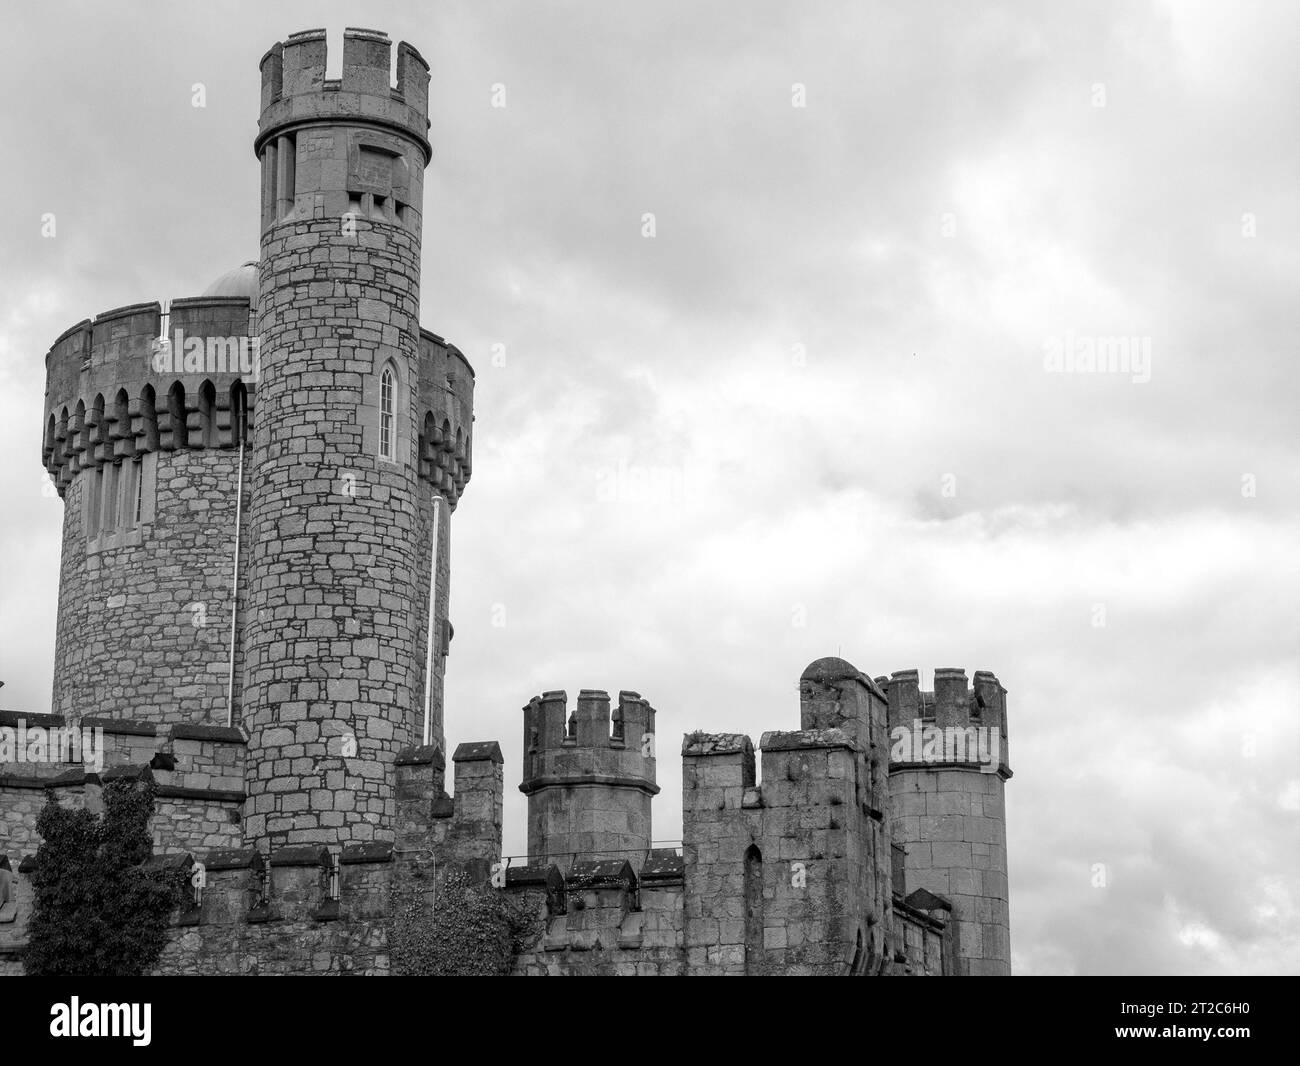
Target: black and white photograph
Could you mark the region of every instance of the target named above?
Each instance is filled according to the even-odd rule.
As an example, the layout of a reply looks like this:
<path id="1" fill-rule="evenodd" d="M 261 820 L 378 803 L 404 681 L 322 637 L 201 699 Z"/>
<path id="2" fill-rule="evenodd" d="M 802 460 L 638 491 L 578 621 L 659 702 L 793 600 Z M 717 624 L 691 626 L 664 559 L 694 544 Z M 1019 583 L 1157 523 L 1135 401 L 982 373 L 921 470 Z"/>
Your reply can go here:
<path id="1" fill-rule="evenodd" d="M 522 0 L 4 4 L 0 357 L 0 976 L 49 976 L 26 1036 L 164 1049 L 191 976 L 986 976 L 1111 978 L 1113 991 L 1048 1018 L 1098 1044 L 1258 1039 L 1271 977 L 1300 975 L 1300 62 L 1300 7 L 1280 2 L 534 2 Z M 1031 981 L 1026 999 L 986 990 L 970 1003 L 1028 1017 L 1032 997 L 1099 985 Z M 324 1018 L 354 994 L 325 991 Z"/>

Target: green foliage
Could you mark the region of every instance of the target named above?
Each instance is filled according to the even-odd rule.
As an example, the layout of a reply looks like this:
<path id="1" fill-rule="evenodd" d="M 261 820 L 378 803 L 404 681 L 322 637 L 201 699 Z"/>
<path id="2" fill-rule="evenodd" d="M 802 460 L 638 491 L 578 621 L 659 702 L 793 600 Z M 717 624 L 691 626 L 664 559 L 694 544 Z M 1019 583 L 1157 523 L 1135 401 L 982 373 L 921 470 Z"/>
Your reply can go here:
<path id="1" fill-rule="evenodd" d="M 183 875 L 176 871 L 148 870 L 141 865 L 153 854 L 149 824 L 154 808 L 154 787 L 151 782 L 118 779 L 103 787 L 104 814 L 101 818 L 84 809 L 68 809 L 49 799 L 36 822 L 42 840 L 33 877 L 34 903 L 23 966 L 29 975 L 127 976 L 147 973 L 154 967 L 166 943 L 169 914 L 182 902 Z"/>
<path id="2" fill-rule="evenodd" d="M 532 946 L 541 934 L 544 920 L 536 911 L 534 900 L 513 897 L 489 886 L 475 882 L 463 874 L 451 873 L 440 882 L 432 908 L 421 894 L 402 902 L 395 908 L 390 943 L 394 973 L 405 976 L 508 976 L 518 953 Z"/>

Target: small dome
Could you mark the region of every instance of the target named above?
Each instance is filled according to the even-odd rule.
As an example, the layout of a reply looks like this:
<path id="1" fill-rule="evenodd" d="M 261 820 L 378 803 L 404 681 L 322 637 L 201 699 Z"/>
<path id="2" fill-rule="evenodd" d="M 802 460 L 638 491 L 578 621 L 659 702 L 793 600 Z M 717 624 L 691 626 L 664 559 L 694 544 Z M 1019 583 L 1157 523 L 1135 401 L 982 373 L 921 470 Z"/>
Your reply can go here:
<path id="1" fill-rule="evenodd" d="M 800 681 L 812 681 L 822 684 L 832 684 L 847 679 L 860 679 L 864 676 L 856 667 L 841 658 L 835 657 L 825 657 L 811 663 L 803 672 Z"/>
<path id="2" fill-rule="evenodd" d="M 208 297 L 244 297 L 249 299 L 251 305 L 256 305 L 258 292 L 258 261 L 248 261 L 217 278 L 201 295 Z"/>

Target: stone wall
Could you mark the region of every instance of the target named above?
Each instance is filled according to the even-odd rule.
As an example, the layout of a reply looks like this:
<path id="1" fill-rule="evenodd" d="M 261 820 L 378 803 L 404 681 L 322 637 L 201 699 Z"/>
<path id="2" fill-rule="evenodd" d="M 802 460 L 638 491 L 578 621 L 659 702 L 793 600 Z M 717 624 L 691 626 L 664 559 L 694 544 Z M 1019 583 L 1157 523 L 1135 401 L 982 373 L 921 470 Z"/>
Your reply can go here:
<path id="1" fill-rule="evenodd" d="M 65 497 L 64 542 L 56 648 L 55 710 L 68 715 L 129 715 L 163 724 L 185 721 L 225 723 L 228 707 L 234 541 L 238 452 L 159 452 L 148 459 L 153 468 L 153 520 L 141 524 L 139 542 L 88 552 L 83 522 L 86 490 L 94 484 L 87 474 L 75 479 Z"/>
<path id="2" fill-rule="evenodd" d="M 409 403 L 396 462 L 387 462 L 364 448 L 357 414 L 369 382 L 392 360 L 406 389 L 412 389 L 419 273 L 419 239 L 402 227 L 361 219 L 355 242 L 340 239 L 338 218 L 283 223 L 267 233 L 262 247 L 260 320 L 264 355 L 256 446 L 258 473 L 252 499 L 253 553 L 250 564 L 245 705 L 250 735 L 248 838 L 271 843 L 344 843 L 394 839 L 391 770 L 396 752 L 418 741 L 426 632 L 417 624 L 428 589 L 416 525 L 415 420 Z"/>
<path id="3" fill-rule="evenodd" d="M 237 848 L 204 855 L 206 883 L 198 905 L 178 916 L 155 974 L 164 975 L 305 975 L 318 974 L 387 975 L 389 968 L 387 923 L 394 857 L 391 845 L 353 845 L 342 850 L 334 886 L 331 857 L 325 849 L 290 847 L 272 853 L 268 867 L 257 852 Z"/>
<path id="4" fill-rule="evenodd" d="M 842 660 L 818 660 L 801 678 L 801 731 L 765 733 L 762 742 L 762 783 L 757 782 L 753 742 L 744 735 L 694 733 L 683 745 L 683 839 L 686 891 L 686 944 L 691 972 L 730 974 L 876 974 L 886 971 L 890 957 L 890 841 L 885 821 L 882 759 L 886 703 L 875 685 Z"/>
<path id="5" fill-rule="evenodd" d="M 544 933 L 537 944 L 517 957 L 514 969 L 515 976 L 675 976 L 687 973 L 687 955 L 684 945 L 684 889 L 681 857 L 674 852 L 655 851 L 639 872 L 624 860 L 577 862 L 564 879 L 553 866 L 548 895 L 545 878 L 535 877 L 536 866 L 510 872 L 506 890 L 525 896 L 544 918 Z"/>
<path id="6" fill-rule="evenodd" d="M 106 738 L 106 768 L 101 775 L 77 766 L 49 766 L 25 776 L 3 774 L 3 798 L 31 797 L 22 820 L 7 818 L 0 844 L 0 870 L 11 866 L 6 905 L 0 912 L 0 974 L 22 972 L 17 960 L 31 906 L 28 878 L 39 842 L 33 821 L 47 797 L 62 805 L 102 811 L 100 783 L 114 775 L 152 776 L 159 795 L 154 819 L 155 861 L 192 873 L 196 861 L 203 864 L 206 883 L 190 905 L 174 915 L 169 942 L 157 968 L 157 974 L 385 974 L 389 971 L 388 928 L 394 893 L 418 885 L 431 889 L 438 869 L 461 869 L 486 883 L 501 860 L 502 757 L 496 743 L 463 744 L 454 753 L 455 796 L 443 790 L 443 756 L 437 747 L 407 749 L 396 760 L 399 843 L 354 844 L 332 852 L 321 846 L 285 846 L 265 854 L 242 846 L 237 818 L 243 796 L 232 787 L 242 782 L 244 737 L 240 730 L 181 725 L 160 736 L 151 723 L 116 722 Z M 143 764 L 125 761 L 151 755 Z"/>
<path id="7" fill-rule="evenodd" d="M 47 738 L 52 730 L 61 730 L 67 725 L 64 716 L 0 711 L 0 729 L 11 731 L 5 735 L 14 737 L 14 750 L 0 756 L 0 853 L 8 853 L 16 867 L 23 857 L 34 852 L 40 843 L 35 826 L 37 817 L 46 800 L 46 786 L 58 775 L 71 768 L 69 763 L 28 760 L 28 752 L 21 742 L 25 735 L 21 730 L 42 730 Z"/>
<path id="8" fill-rule="evenodd" d="M 281 847 L 267 854 L 242 846 L 235 821 L 244 743 L 239 731 L 180 725 L 160 735 L 151 723 L 117 722 L 106 739 L 104 774 L 53 767 L 10 788 L 16 793 L 97 809 L 101 776 L 142 773 L 149 763 L 159 794 L 154 861 L 190 871 L 195 860 L 204 864 L 206 883 L 192 905 L 177 913 L 157 974 L 386 974 L 391 968 L 387 929 L 397 894 L 424 893 L 431 901 L 439 870 L 460 870 L 483 883 L 493 882 L 537 913 L 541 936 L 516 959 L 516 975 L 845 974 L 937 974 L 953 972 L 951 903 L 922 889 L 907 896 L 901 864 L 895 874 L 893 902 L 874 923 L 863 902 L 871 899 L 872 854 L 862 846 L 871 836 L 852 824 L 859 750 L 839 729 L 764 735 L 764 787 L 753 785 L 754 751 L 746 737 L 691 735 L 684 743 L 689 810 L 684 849 L 650 850 L 641 860 L 580 858 L 561 868 L 543 864 L 508 869 L 501 877 L 502 757 L 496 743 L 462 744 L 453 755 L 455 794 L 443 789 L 445 761 L 436 746 L 407 748 L 395 758 L 396 843 L 355 844 L 333 852 L 318 845 Z M 0 972 L 18 972 L 27 881 L 17 873 L 11 910 L 0 912 Z M 30 868 L 37 840 L 26 824 L 0 850 Z M 888 930 L 889 958 L 870 960 L 856 933 L 870 936 L 878 925 Z"/>
<path id="9" fill-rule="evenodd" d="M 914 907 L 900 895 L 896 895 L 893 904 L 891 923 L 891 941 L 894 953 L 888 973 L 897 976 L 941 976 L 955 973 L 954 940 L 949 928 L 948 918 L 951 908 L 946 902 L 930 896 L 913 898 Z"/>
<path id="10" fill-rule="evenodd" d="M 0 977 L 21 975 L 23 971 L 19 956 L 26 941 L 26 926 L 30 916 L 32 899 L 29 876 L 30 862 L 22 863 L 0 847 Z"/>
<path id="11" fill-rule="evenodd" d="M 147 720 L 83 718 L 78 728 L 95 732 L 101 739 L 94 749 L 102 758 L 102 773 L 85 763 L 9 762 L 0 765 L 0 850 L 18 858 L 34 855 L 40 843 L 35 820 L 51 792 L 60 803 L 95 806 L 101 776 L 116 769 L 147 767 L 156 787 L 156 803 L 152 829 L 157 852 L 180 852 L 235 846 L 241 842 L 246 736 L 240 729 L 180 724 L 162 730 Z M 52 729 L 64 725 L 60 717 L 0 712 L 0 726 Z"/>
<path id="12" fill-rule="evenodd" d="M 544 922 L 544 932 L 537 943 L 516 958 L 515 976 L 669 976 L 747 972 L 744 945 L 737 951 L 722 922 L 735 922 L 743 941 L 745 920 L 743 872 L 740 899 L 728 895 L 724 911 L 736 917 L 720 919 L 716 944 L 701 945 L 685 915 L 698 912 L 702 903 L 688 887 L 684 858 L 674 851 L 655 850 L 638 872 L 623 862 L 578 861 L 566 876 L 556 866 L 512 868 L 507 873 L 506 891 L 526 902 Z M 921 891 L 906 899 L 896 893 L 888 913 L 890 956 L 853 969 L 852 960 L 821 965 L 810 962 L 769 964 L 764 972 L 916 976 L 938 976 L 954 972 L 955 958 L 948 915 L 952 907 L 944 900 Z M 816 924 L 783 927 L 796 948 L 814 949 Z"/>

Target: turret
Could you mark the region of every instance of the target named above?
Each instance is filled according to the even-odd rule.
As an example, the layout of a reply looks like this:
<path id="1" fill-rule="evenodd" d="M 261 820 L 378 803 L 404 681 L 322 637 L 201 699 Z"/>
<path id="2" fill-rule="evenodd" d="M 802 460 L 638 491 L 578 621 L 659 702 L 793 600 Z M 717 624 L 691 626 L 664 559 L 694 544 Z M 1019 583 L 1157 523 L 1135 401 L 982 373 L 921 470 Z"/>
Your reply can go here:
<path id="1" fill-rule="evenodd" d="M 329 219 L 337 224 L 350 211 L 362 217 L 397 223 L 419 236 L 421 229 L 423 173 L 433 154 L 428 138 L 428 66 L 415 48 L 404 42 L 398 46 L 396 87 L 390 85 L 391 42 L 383 32 L 349 27 L 345 32 L 342 78 L 326 79 L 326 32 L 322 29 L 299 32 L 271 48 L 262 59 L 262 111 L 254 150 L 262 164 L 262 231 L 286 220 Z"/>
<path id="2" fill-rule="evenodd" d="M 389 83 L 391 42 L 381 32 L 347 29 L 340 79 L 327 79 L 325 31 L 295 33 L 262 60 L 262 112 L 254 148 L 262 166 L 262 234 L 258 284 L 262 360 L 250 511 L 252 538 L 246 631 L 245 722 L 250 734 L 246 838 L 278 846 L 394 839 L 393 771 L 397 752 L 414 745 L 442 745 L 442 660 L 452 635 L 446 618 L 450 515 L 469 476 L 473 373 L 458 350 L 418 327 L 423 173 L 431 157 L 427 113 L 428 67 L 413 46 L 398 45 L 396 86 Z"/>
<path id="3" fill-rule="evenodd" d="M 247 532 L 247 515 L 240 509 L 241 483 L 247 488 L 245 453 L 256 395 L 257 345 L 251 332 L 249 296 L 204 296 L 173 300 L 166 315 L 158 302 L 135 304 L 106 312 L 66 329 L 47 353 L 42 461 L 64 506 L 62 550 L 52 708 L 73 721 L 87 714 L 168 724 L 182 722 L 225 724 L 237 709 L 242 661 L 238 625 L 232 624 L 237 554 Z"/>
<path id="4" fill-rule="evenodd" d="M 890 820 L 893 843 L 903 845 L 907 891 L 923 889 L 951 900 L 958 927 L 957 958 L 960 973 L 974 975 L 1010 974 L 1009 921 L 1004 784 L 1011 777 L 1006 728 L 1005 690 L 993 673 L 978 671 L 971 686 L 961 669 L 936 669 L 933 693 L 920 690 L 917 670 L 899 671 L 883 682 L 888 688 L 890 737 Z"/>
<path id="5" fill-rule="evenodd" d="M 530 863 L 554 863 L 567 871 L 574 859 L 627 858 L 638 868 L 651 844 L 651 800 L 658 791 L 654 750 L 655 710 L 636 692 L 622 691 L 614 709 L 606 691 L 583 689 L 571 714 L 567 709 L 567 693 L 553 690 L 531 700 L 524 710 L 524 780 L 519 787 L 528 797 L 528 843 Z"/>

